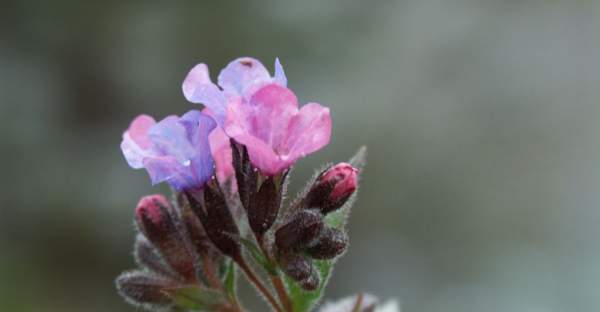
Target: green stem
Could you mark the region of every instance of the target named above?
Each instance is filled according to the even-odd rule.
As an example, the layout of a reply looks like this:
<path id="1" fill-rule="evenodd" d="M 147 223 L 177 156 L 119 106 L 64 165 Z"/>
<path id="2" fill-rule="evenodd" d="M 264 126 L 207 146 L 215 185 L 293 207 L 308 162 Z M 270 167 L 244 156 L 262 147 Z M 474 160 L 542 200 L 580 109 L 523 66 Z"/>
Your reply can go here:
<path id="1" fill-rule="evenodd" d="M 276 312 L 285 312 L 281 307 L 277 301 L 256 275 L 254 272 L 241 256 L 234 259 L 234 260 L 246 275 L 249 281 L 254 284 L 257 288 L 265 297 L 270 304 Z"/>

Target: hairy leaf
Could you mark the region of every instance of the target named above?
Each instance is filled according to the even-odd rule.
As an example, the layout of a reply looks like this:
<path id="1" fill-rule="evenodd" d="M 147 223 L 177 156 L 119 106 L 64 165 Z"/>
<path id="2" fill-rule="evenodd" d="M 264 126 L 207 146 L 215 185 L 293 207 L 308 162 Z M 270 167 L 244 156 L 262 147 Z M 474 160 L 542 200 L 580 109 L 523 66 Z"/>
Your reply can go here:
<path id="1" fill-rule="evenodd" d="M 175 305 L 181 308 L 193 311 L 212 311 L 217 307 L 226 303 L 226 301 L 221 292 L 217 291 L 218 290 L 204 288 L 197 286 L 185 286 L 183 287 L 171 288 L 165 291 L 173 298 Z"/>

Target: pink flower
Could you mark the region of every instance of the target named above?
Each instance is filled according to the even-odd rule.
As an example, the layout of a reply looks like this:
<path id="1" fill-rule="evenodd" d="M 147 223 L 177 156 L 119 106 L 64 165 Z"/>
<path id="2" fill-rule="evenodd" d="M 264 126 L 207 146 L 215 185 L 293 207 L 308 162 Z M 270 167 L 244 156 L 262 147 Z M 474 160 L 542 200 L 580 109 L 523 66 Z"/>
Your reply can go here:
<path id="1" fill-rule="evenodd" d="M 157 123 L 151 116 L 141 115 L 134 119 L 129 128 L 123 135 L 121 146 L 122 151 L 129 165 L 135 169 L 145 168 L 154 184 L 166 182 L 178 190 L 197 188 L 201 188 L 212 175 L 214 170 L 212 157 L 209 146 L 209 134 L 216 126 L 215 121 L 210 117 L 197 111 L 190 111 L 181 117 L 175 116 L 169 116 Z"/>
<path id="2" fill-rule="evenodd" d="M 296 96 L 292 91 L 276 83 L 272 83 L 263 86 L 250 96 L 248 103 L 237 102 L 231 103 L 228 107 L 225 125 L 225 131 L 228 135 L 247 147 L 251 162 L 265 174 L 274 176 L 289 167 L 298 159 L 316 151 L 329 143 L 331 132 L 331 120 L 328 108 L 324 107 L 317 103 L 310 103 L 299 109 Z"/>
<path id="3" fill-rule="evenodd" d="M 229 63 L 220 73 L 218 77 L 218 86 L 212 82 L 207 65 L 201 63 L 192 68 L 184 80 L 182 86 L 182 90 L 187 100 L 193 103 L 198 103 L 203 104 L 213 112 L 215 120 L 221 125 L 225 118 L 227 107 L 231 102 L 237 100 L 246 101 L 254 91 L 266 84 L 275 83 L 285 86 L 287 85 L 287 79 L 278 58 L 275 62 L 275 73 L 272 78 L 269 73 L 261 62 L 253 58 L 247 57 L 241 57 Z"/>
<path id="4" fill-rule="evenodd" d="M 275 62 L 275 73 L 272 78 L 262 63 L 254 58 L 242 57 L 231 61 L 220 73 L 218 77 L 218 86 L 212 82 L 207 65 L 201 63 L 192 68 L 184 80 L 182 90 L 187 100 L 193 103 L 201 103 L 206 107 L 203 112 L 214 118 L 219 125 L 210 135 L 209 139 L 212 153 L 216 163 L 216 171 L 219 181 L 223 182 L 233 178 L 233 168 L 231 162 L 232 158 L 229 138 L 222 129 L 226 115 L 228 105 L 235 102 L 246 103 L 250 97 L 257 89 L 266 84 L 276 83 L 286 87 L 287 79 L 278 58 Z"/>

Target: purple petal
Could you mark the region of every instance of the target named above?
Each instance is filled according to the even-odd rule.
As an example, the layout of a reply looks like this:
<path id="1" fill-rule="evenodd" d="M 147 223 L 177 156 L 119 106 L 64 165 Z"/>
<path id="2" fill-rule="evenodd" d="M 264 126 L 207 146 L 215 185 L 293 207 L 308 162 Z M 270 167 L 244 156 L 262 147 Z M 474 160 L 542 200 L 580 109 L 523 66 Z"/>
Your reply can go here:
<path id="1" fill-rule="evenodd" d="M 230 62 L 220 73 L 218 77 L 218 83 L 224 90 L 228 96 L 244 96 L 249 93 L 258 86 L 271 81 L 271 78 L 269 73 L 260 61 L 249 57 L 242 57 Z"/>
<path id="2" fill-rule="evenodd" d="M 182 85 L 183 93 L 187 100 L 193 103 L 200 103 L 208 107 L 213 111 L 218 122 L 222 121 L 225 114 L 227 101 L 223 93 L 210 79 L 208 68 L 205 64 L 201 63 L 192 68 L 186 77 Z"/>
<path id="3" fill-rule="evenodd" d="M 298 114 L 293 117 L 289 123 L 287 135 L 285 139 L 285 145 L 278 151 L 281 156 L 285 155 L 293 160 L 303 157 L 320 149 L 329 143 L 331 135 L 332 124 L 329 109 L 317 103 L 309 103 L 301 108 Z"/>
<path id="4" fill-rule="evenodd" d="M 284 70 L 279 60 L 279 58 L 276 58 L 275 63 L 274 81 L 282 86 L 286 87 L 287 85 L 287 78 L 285 74 Z"/>
<path id="5" fill-rule="evenodd" d="M 166 182 L 174 188 L 178 190 L 182 190 L 188 188 L 195 187 L 198 185 L 195 178 L 191 173 L 189 166 L 182 166 L 173 156 L 164 156 L 160 157 L 152 157 L 144 159 L 144 165 L 151 179 L 153 186 L 162 182 Z"/>
<path id="6" fill-rule="evenodd" d="M 152 141 L 157 151 L 164 155 L 169 155 L 175 158 L 180 163 L 185 166 L 189 165 L 191 159 L 195 156 L 196 152 L 188 137 L 186 128 L 179 122 L 179 118 L 176 116 L 169 116 L 159 122 L 150 128 L 149 133 L 149 137 Z"/>
<path id="7" fill-rule="evenodd" d="M 192 110 L 183 115 L 179 120 L 186 130 L 187 136 L 188 141 L 190 141 L 192 145 L 197 146 L 202 138 L 206 138 L 212 130 L 216 128 L 217 125 L 213 118 L 209 115 L 196 110 Z"/>
<path id="8" fill-rule="evenodd" d="M 216 122 L 210 117 L 204 114 L 198 114 L 198 121 L 195 133 L 190 139 L 194 147 L 197 152 L 191 163 L 198 185 L 202 185 L 210 179 L 214 171 L 214 163 L 209 142 L 209 135 L 216 127 Z"/>

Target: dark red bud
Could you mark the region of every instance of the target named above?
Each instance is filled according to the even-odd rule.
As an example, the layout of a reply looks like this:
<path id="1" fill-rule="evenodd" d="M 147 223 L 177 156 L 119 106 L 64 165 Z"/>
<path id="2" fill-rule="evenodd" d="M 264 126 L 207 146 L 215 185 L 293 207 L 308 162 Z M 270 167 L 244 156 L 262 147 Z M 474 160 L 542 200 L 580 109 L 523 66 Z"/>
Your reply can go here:
<path id="1" fill-rule="evenodd" d="M 348 245 L 348 237 L 344 232 L 337 229 L 331 228 L 324 228 L 320 236 L 314 245 L 310 246 L 306 251 L 312 258 L 319 259 L 331 259 L 343 253 Z"/>
<path id="2" fill-rule="evenodd" d="M 279 262 L 281 267 L 286 274 L 293 279 L 297 281 L 301 281 L 306 279 L 310 277 L 313 271 L 313 265 L 312 261 L 305 256 L 297 253 L 285 253 L 280 256 Z"/>
<path id="3" fill-rule="evenodd" d="M 347 163 L 340 163 L 322 172 L 307 194 L 304 200 L 304 207 L 309 208 L 318 207 L 325 214 L 340 208 L 350 197 L 356 191 L 358 179 L 358 170 Z"/>
<path id="4" fill-rule="evenodd" d="M 319 285 L 320 281 L 319 275 L 318 274 L 316 270 L 313 270 L 312 274 L 307 278 L 304 280 L 299 282 L 300 285 L 304 290 L 309 291 L 313 291 L 317 289 Z"/>
<path id="5" fill-rule="evenodd" d="M 135 272 L 122 273 L 116 280 L 116 284 L 119 294 L 132 303 L 141 305 L 148 304 L 162 306 L 170 304 L 172 300 L 164 291 L 164 290 L 174 286 L 175 282 L 171 280 L 154 276 L 148 273 L 139 271 L 133 271 Z"/>
<path id="6" fill-rule="evenodd" d="M 200 221 L 207 235 L 214 245 L 224 254 L 235 258 L 240 255 L 240 246 L 239 241 L 235 238 L 240 235 L 238 228 L 226 202 L 216 183 L 211 183 L 205 187 L 201 192 L 193 193 L 186 193 L 191 208 Z"/>
<path id="7" fill-rule="evenodd" d="M 238 188 L 238 192 L 242 205 L 247 209 L 250 204 L 250 199 L 256 191 L 257 180 L 258 178 L 258 173 L 252 165 L 250 161 L 246 146 L 237 143 L 234 139 L 230 139 L 230 143 L 232 150 L 232 164 L 234 169 Z"/>
<path id="8" fill-rule="evenodd" d="M 159 251 L 162 256 L 174 270 L 188 280 L 195 280 L 196 270 L 194 265 L 195 259 L 195 255 L 187 243 L 182 229 L 178 223 L 176 212 L 163 195 L 151 195 L 142 198 L 139 202 L 136 211 L 136 220 L 141 231 L 146 237 Z"/>
<path id="9" fill-rule="evenodd" d="M 217 259 L 221 254 L 215 247 L 210 240 L 200 221 L 191 208 L 186 196 L 182 193 L 177 193 L 177 200 L 180 210 L 181 220 L 187 231 L 187 234 L 197 254 L 202 256 L 202 258 L 207 257 L 211 259 Z"/>
<path id="10" fill-rule="evenodd" d="M 134 256 L 137 264 L 140 266 L 160 275 L 169 277 L 173 278 L 177 278 L 173 270 L 164 260 L 159 254 L 153 245 L 143 236 L 143 235 L 139 234 L 137 235 L 134 250 Z"/>
<path id="11" fill-rule="evenodd" d="M 323 227 L 323 215 L 317 210 L 302 210 L 293 215 L 290 221 L 278 229 L 275 234 L 275 242 L 280 252 L 284 253 L 288 251 L 292 251 L 299 250 L 309 245 L 314 239 L 318 237 Z"/>
<path id="12" fill-rule="evenodd" d="M 250 197 L 250 203 L 247 210 L 249 224 L 254 233 L 261 236 L 272 226 L 276 219 L 280 208 L 281 198 L 280 193 L 273 177 L 268 177 L 261 185 L 259 191 Z"/>

